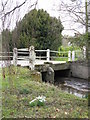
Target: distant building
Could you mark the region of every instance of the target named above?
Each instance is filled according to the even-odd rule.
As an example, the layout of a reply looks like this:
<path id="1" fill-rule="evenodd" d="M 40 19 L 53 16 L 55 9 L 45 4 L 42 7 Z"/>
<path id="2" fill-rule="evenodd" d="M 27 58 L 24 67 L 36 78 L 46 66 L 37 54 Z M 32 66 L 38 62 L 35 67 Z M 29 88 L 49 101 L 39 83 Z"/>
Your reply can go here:
<path id="1" fill-rule="evenodd" d="M 62 46 L 66 47 L 69 46 L 70 46 L 70 41 L 68 36 L 64 36 L 62 40 Z"/>
<path id="2" fill-rule="evenodd" d="M 80 37 L 80 33 L 73 33 L 76 35 L 73 37 Z"/>

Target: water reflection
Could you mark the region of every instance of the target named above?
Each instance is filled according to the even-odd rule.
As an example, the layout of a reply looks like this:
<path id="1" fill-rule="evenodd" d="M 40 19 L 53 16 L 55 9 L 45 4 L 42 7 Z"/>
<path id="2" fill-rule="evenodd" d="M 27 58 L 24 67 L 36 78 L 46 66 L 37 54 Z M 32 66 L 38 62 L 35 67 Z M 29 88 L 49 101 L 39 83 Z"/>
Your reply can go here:
<path id="1" fill-rule="evenodd" d="M 57 77 L 59 78 L 55 78 L 55 85 L 56 85 L 62 90 L 71 94 L 73 94 L 81 98 L 87 97 L 89 92 L 90 92 L 90 82 L 87 81 L 87 80 L 75 78 L 67 78 L 61 77 L 63 78 Z"/>

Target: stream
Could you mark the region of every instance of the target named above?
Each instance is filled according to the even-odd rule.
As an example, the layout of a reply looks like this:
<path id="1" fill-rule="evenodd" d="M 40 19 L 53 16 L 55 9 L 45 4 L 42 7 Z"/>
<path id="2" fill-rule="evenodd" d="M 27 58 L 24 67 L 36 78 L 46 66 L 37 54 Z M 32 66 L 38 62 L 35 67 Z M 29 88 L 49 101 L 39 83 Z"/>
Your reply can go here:
<path id="1" fill-rule="evenodd" d="M 90 93 L 90 82 L 88 82 L 88 80 L 81 79 L 72 77 L 56 77 L 55 80 L 55 85 L 57 86 L 62 90 L 68 93 L 73 94 L 81 98 L 85 98 L 89 95 L 87 94 Z"/>

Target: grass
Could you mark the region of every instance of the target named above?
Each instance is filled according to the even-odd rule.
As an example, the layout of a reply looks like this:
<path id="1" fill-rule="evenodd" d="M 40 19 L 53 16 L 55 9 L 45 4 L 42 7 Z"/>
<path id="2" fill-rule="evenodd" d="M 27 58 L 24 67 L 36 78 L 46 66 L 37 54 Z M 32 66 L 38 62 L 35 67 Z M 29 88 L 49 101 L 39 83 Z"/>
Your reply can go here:
<path id="1" fill-rule="evenodd" d="M 25 117 L 30 118 L 88 118 L 88 100 L 84 98 L 79 98 L 73 95 L 60 91 L 58 88 L 51 84 L 42 82 L 39 77 L 36 73 L 36 71 L 33 72 L 26 68 L 16 67 L 12 67 L 12 66 L 8 68 L 3 68 L 4 73 L 2 71 L 3 75 L 5 73 L 5 77 L 0 74 L 0 78 L 2 78 L 2 117 L 9 118 L 21 118 Z M 41 96 L 42 95 L 46 97 L 46 101 L 44 106 L 38 106 L 30 107 L 29 102 L 39 96 Z M 1 84 L 1 80 L 0 82 Z"/>
<path id="2" fill-rule="evenodd" d="M 55 59 L 57 61 L 68 61 L 68 56 L 67 58 L 63 57 L 60 57 Z"/>
<path id="3" fill-rule="evenodd" d="M 55 61 L 65 61 L 68 62 L 68 57 L 60 57 L 55 59 Z M 77 61 L 78 60 L 78 58 L 75 58 L 75 61 Z M 72 58 L 71 58 L 72 59 Z M 72 61 L 72 60 L 71 61 Z"/>

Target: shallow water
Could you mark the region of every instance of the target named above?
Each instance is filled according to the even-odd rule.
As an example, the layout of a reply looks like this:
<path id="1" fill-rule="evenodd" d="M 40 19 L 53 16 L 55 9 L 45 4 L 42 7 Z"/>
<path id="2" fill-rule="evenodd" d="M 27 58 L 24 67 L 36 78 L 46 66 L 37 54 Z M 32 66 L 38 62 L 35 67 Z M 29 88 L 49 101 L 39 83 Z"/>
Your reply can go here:
<path id="1" fill-rule="evenodd" d="M 62 90 L 71 94 L 73 94 L 77 96 L 82 98 L 87 97 L 89 92 L 90 92 L 90 82 L 89 82 L 86 80 L 72 77 L 68 78 L 69 77 L 61 77 L 63 78 L 58 77 L 58 79 L 56 76 L 55 81 L 55 85 L 56 85 Z"/>

